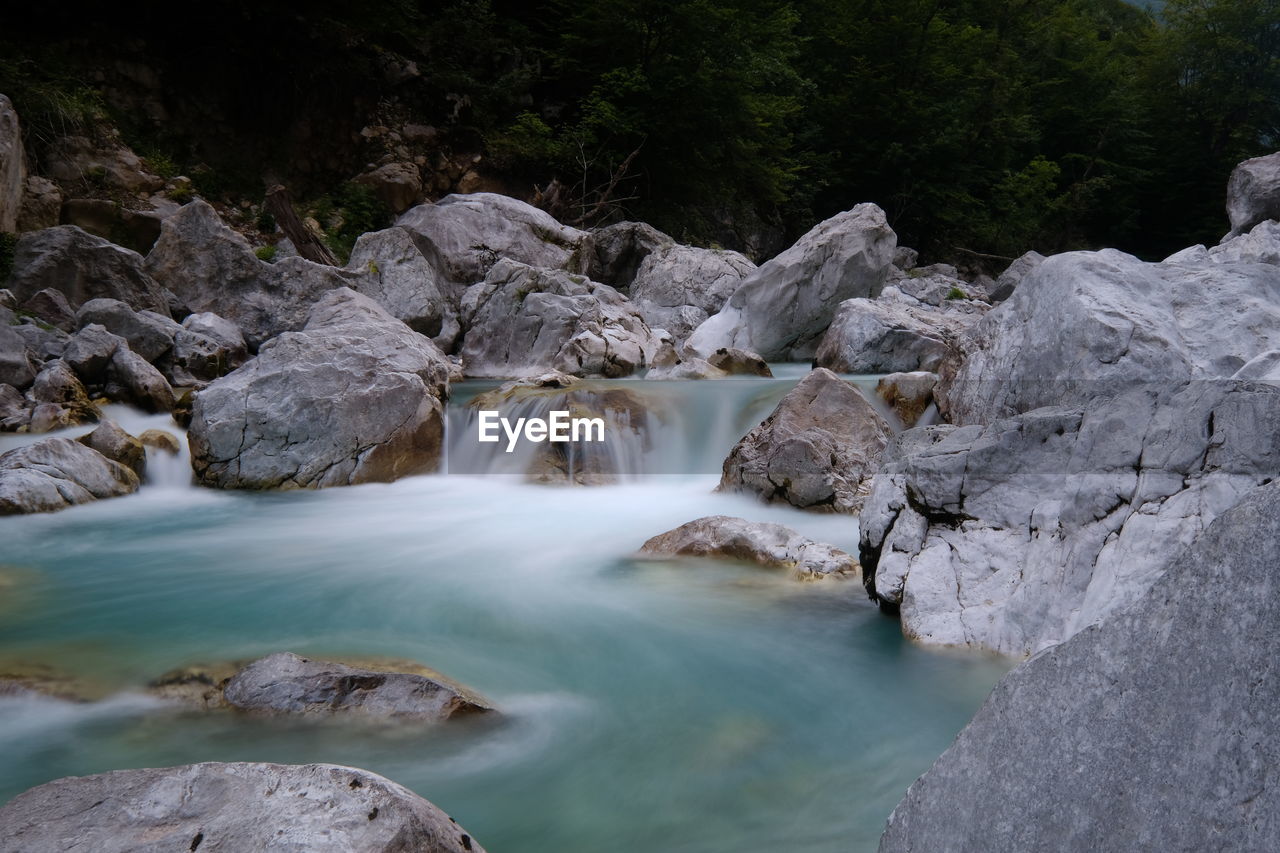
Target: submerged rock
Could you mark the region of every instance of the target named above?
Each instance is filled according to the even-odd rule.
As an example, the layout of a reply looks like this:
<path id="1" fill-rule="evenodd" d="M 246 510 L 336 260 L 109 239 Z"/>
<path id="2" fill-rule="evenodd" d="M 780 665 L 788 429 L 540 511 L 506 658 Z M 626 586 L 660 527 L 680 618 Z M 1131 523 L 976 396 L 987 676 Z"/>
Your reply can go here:
<path id="1" fill-rule="evenodd" d="M 581 376 L 625 377 L 646 366 L 657 351 L 658 341 L 634 305 L 612 288 L 572 273 L 535 268 L 506 259 L 496 262 L 483 282 L 467 289 L 462 306 L 467 329 L 461 353 L 467 376 L 508 378 L 550 369 Z"/>
<path id="2" fill-rule="evenodd" d="M 472 284 L 484 279 L 497 260 L 505 259 L 540 268 L 585 273 L 588 265 L 587 233 L 562 225 L 547 213 L 516 199 L 494 193 L 449 194 L 434 204 L 424 204 L 411 208 L 397 220 L 396 225 L 425 238 L 439 251 L 447 277 L 462 284 Z"/>
<path id="3" fill-rule="evenodd" d="M 904 634 L 934 644 L 969 646 L 1025 656 L 1062 641 L 1137 599 L 1152 585 L 1174 554 L 1250 489 L 1280 474 L 1280 388 L 1246 382 L 1188 382 L 1171 388 L 1142 387 L 1116 398 L 1099 398 L 1082 407 L 1047 407 L 982 426 L 935 426 L 903 432 L 887 447 L 860 518 L 860 557 L 868 590 L 878 601 L 900 611 Z"/>
<path id="4" fill-rule="evenodd" d="M 855 513 L 861 506 L 866 487 L 890 434 L 889 426 L 853 386 L 820 367 L 809 374 L 780 401 L 772 414 L 737 443 L 724 463 L 719 490 L 753 492 L 767 502 L 784 502 L 804 509 Z"/>
<path id="5" fill-rule="evenodd" d="M 789 570 L 796 579 L 808 579 L 839 575 L 858 575 L 859 565 L 852 556 L 832 546 L 814 541 L 781 524 L 748 521 L 744 519 L 725 516 L 708 516 L 688 523 L 647 540 L 638 552 L 643 556 L 681 556 L 716 557 L 744 561 L 766 567 Z"/>
<path id="6" fill-rule="evenodd" d="M 839 304 L 846 299 L 879 295 L 894 257 L 896 237 L 878 206 L 863 204 L 817 225 L 794 245 L 747 276 L 720 311 L 701 324 L 689 338 L 689 348 L 704 356 L 723 346 L 755 351 L 768 360 L 793 360 L 812 357 Z"/>
<path id="7" fill-rule="evenodd" d="M 923 371 L 895 373 L 882 377 L 877 383 L 876 394 L 890 406 L 905 428 L 913 427 L 933 402 L 933 392 L 938 380 L 937 374 Z"/>
<path id="8" fill-rule="evenodd" d="M 132 470 L 71 439 L 65 438 L 50 438 L 0 454 L 0 515 L 55 511 L 99 499 L 121 496 L 133 493 L 139 487 L 139 479 Z"/>
<path id="9" fill-rule="evenodd" d="M 117 299 L 137 310 L 150 310 L 168 316 L 168 299 L 163 287 L 143 270 L 143 258 L 136 253 L 89 234 L 76 226 L 64 225 L 24 234 L 19 238 L 14 254 L 13 269 L 8 285 L 19 302 L 24 302 L 46 288 L 60 291 L 74 310 L 95 297 Z"/>
<path id="10" fill-rule="evenodd" d="M 189 435 L 193 468 L 200 483 L 221 488 L 315 488 L 381 481 L 433 470 L 439 465 L 444 425 L 441 398 L 447 395 L 449 362 L 431 341 L 413 331 L 365 296 L 345 288 L 327 293 L 313 309 L 304 331 L 284 334 L 264 345 L 256 358 L 196 394 Z"/>
<path id="11" fill-rule="evenodd" d="M 486 701 L 438 675 L 432 677 L 414 672 L 400 672 L 354 667 L 339 663 L 312 660 L 288 653 L 277 653 L 249 664 L 228 680 L 222 692 L 227 704 L 239 710 L 270 714 L 339 715 L 380 719 L 434 721 L 493 710 Z"/>
<path id="12" fill-rule="evenodd" d="M 479 844 L 437 807 L 403 787 L 367 771 L 333 765 L 286 765 L 243 763 L 206 763 L 159 769 L 122 770 L 90 776 L 63 778 L 29 790 L 0 808 L 0 848 L 35 853 L 62 853 L 67 850 L 92 850 L 98 853 L 124 853 L 128 851 L 230 851 L 281 850 L 386 853 L 484 853 Z"/>
<path id="13" fill-rule="evenodd" d="M 1269 782 L 1280 755 L 1280 732 L 1274 712 L 1280 701 L 1280 681 L 1269 676 L 1280 648 L 1280 598 L 1276 594 L 1276 566 L 1280 564 L 1280 485 L 1259 488 L 1209 526 L 1188 549 L 1169 560 L 1163 577 L 1130 608 L 1016 668 L 999 685 L 947 752 L 913 785 L 891 816 L 880 846 L 881 853 L 933 850 L 1019 851 L 1268 850 L 1280 835 L 1280 792 Z"/>

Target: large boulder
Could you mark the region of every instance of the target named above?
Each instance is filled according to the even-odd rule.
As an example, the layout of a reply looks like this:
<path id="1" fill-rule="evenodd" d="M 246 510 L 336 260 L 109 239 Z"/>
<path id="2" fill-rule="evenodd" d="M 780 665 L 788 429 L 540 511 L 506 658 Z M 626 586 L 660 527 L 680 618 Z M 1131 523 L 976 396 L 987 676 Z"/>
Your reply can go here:
<path id="1" fill-rule="evenodd" d="M 909 790 L 890 818 L 880 846 L 881 853 L 934 850 L 995 851 L 1270 850 L 1280 835 L 1280 792 L 1269 779 L 1280 758 L 1280 732 L 1274 711 L 1280 703 L 1280 681 L 1269 676 L 1280 651 L 1280 597 L 1276 593 L 1280 548 L 1280 485 L 1258 489 L 1214 522 L 1188 549 L 1167 562 L 1168 570 L 1149 592 L 1124 612 L 1021 665 L 1006 676 L 955 742 Z"/>
<path id="2" fill-rule="evenodd" d="M 349 274 L 292 256 L 270 265 L 258 259 L 245 238 L 224 224 L 210 205 L 197 199 L 164 221 L 159 239 L 146 258 L 146 270 L 174 294 L 190 312 L 213 312 L 237 324 L 252 349 L 280 333 L 302 329 L 311 307 L 328 291 L 351 283 Z"/>
<path id="3" fill-rule="evenodd" d="M 437 674 L 433 677 L 419 673 L 377 670 L 309 659 L 288 653 L 277 653 L 251 663 L 231 678 L 223 690 L 226 703 L 240 710 L 268 714 L 295 714 L 315 716 L 341 715 L 377 719 L 411 721 L 435 721 L 493 710 L 486 701 Z"/>
<path id="4" fill-rule="evenodd" d="M 36 443 L 20 447 L 0 455 L 0 515 L 55 511 L 94 500 L 127 495 L 137 490 L 139 483 L 137 475 L 127 467 L 107 458 L 95 450 L 68 438 L 49 438 Z"/>
<path id="5" fill-rule="evenodd" d="M 458 332 L 456 310 L 451 303 L 449 283 L 438 269 L 439 259 L 427 256 L 433 254 L 431 245 L 424 240 L 421 248 L 414 240 L 410 232 L 402 228 L 390 228 L 381 231 L 366 233 L 358 239 L 352 251 L 347 270 L 356 275 L 350 287 L 373 299 L 415 331 L 432 338 L 456 338 Z"/>
<path id="6" fill-rule="evenodd" d="M 627 376 L 650 363 L 659 343 L 635 306 L 614 289 L 573 273 L 537 268 L 506 259 L 497 262 L 482 282 L 468 289 L 462 300 L 463 319 L 467 328 L 461 352 L 467 375 L 485 377 L 511 377 L 552 369 L 575 375 Z"/>
<path id="7" fill-rule="evenodd" d="M 983 423 L 1049 405 L 1075 405 L 1138 385 L 1169 385 L 1192 379 L 1228 378 L 1258 354 L 1280 347 L 1280 267 L 1254 263 L 1180 262 L 1151 264 L 1114 250 L 1074 252 L 1048 258 L 1026 277 L 1007 301 L 992 311 L 959 341 L 967 355 L 954 376 L 944 373 L 940 399 L 953 424 Z"/>
<path id="8" fill-rule="evenodd" d="M 24 188 L 27 175 L 25 154 L 18 116 L 9 98 L 0 93 L 0 233 L 16 231 L 23 200 Z"/>
<path id="9" fill-rule="evenodd" d="M 1249 490 L 1280 475 L 1280 387 L 1242 382 L 1197 381 L 1169 387 L 1143 386 L 1080 406 L 1047 407 L 981 426 L 934 426 L 902 432 L 886 449 L 860 518 L 860 559 L 869 593 L 887 607 L 899 610 L 904 634 L 927 643 L 987 649 L 1026 656 L 1063 640 L 1139 598 L 1154 582 L 1175 552 Z"/>
<path id="10" fill-rule="evenodd" d="M 737 443 L 724 463 L 719 490 L 754 493 L 767 502 L 781 502 L 809 510 L 850 513 L 860 509 L 865 490 L 891 433 L 888 424 L 853 386 L 824 368 L 813 370 L 783 398 L 770 416 Z"/>
<path id="11" fill-rule="evenodd" d="M 793 360 L 813 357 L 820 336 L 830 323 L 838 305 L 846 299 L 879 295 L 894 257 L 896 237 L 880 208 L 872 204 L 863 204 L 820 223 L 788 249 L 747 276 L 722 309 L 699 326 L 689 338 L 689 346 L 703 357 L 721 347 L 733 347 L 755 351 L 767 360 Z"/>
<path id="12" fill-rule="evenodd" d="M 139 354 L 135 353 L 125 345 L 116 349 L 107 367 L 104 391 L 109 398 L 134 405 L 148 412 L 171 412 L 175 407 L 176 399 L 172 387 L 162 373 Z"/>
<path id="13" fill-rule="evenodd" d="M 508 259 L 537 267 L 586 273 L 589 262 L 588 233 L 562 225 L 547 213 L 516 199 L 495 193 L 482 192 L 463 195 L 451 194 L 433 204 L 424 204 L 411 208 L 395 224 L 425 238 L 439 250 L 447 277 L 464 284 L 472 284 L 483 279 L 497 260 Z"/>
<path id="14" fill-rule="evenodd" d="M 20 302 L 24 302 L 40 291 L 50 288 L 62 292 L 73 309 L 94 298 L 118 299 L 136 310 L 150 310 L 167 316 L 169 312 L 168 298 L 163 287 L 144 271 L 142 257 L 135 252 L 92 235 L 73 225 L 63 225 L 23 234 L 16 245 L 12 273 L 8 285 Z"/>
<path id="15" fill-rule="evenodd" d="M 1008 299 L 1026 276 L 1044 261 L 1045 257 L 1038 252 L 1029 251 L 1016 259 L 1005 269 L 997 279 L 989 295 L 990 300 L 995 303 L 1002 302 Z"/>
<path id="16" fill-rule="evenodd" d="M 58 419 L 69 424 L 75 424 L 98 420 L 100 414 L 90 400 L 87 390 L 79 378 L 67 363 L 61 359 L 54 359 L 43 364 L 27 395 L 33 405 L 51 404 L 66 412 L 65 416 Z"/>
<path id="17" fill-rule="evenodd" d="M 166 851 L 312 851 L 316 853 L 404 853 L 484 853 L 479 844 L 441 810 L 405 788 L 368 771 L 334 765 L 286 765 L 251 763 L 205 763 L 160 769 L 121 770 L 85 777 L 68 777 L 28 790 L 0 809 L 0 849 L 36 853 L 90 851 L 104 853 L 162 853 Z"/>
<path id="18" fill-rule="evenodd" d="M 429 339 L 417 334 L 365 296 L 345 288 L 328 292 L 314 308 L 303 332 L 284 333 L 263 346 L 256 358 L 197 393 L 189 433 L 193 467 L 200 483 L 221 488 L 315 488 L 394 479 L 435 469 L 439 463 L 443 430 L 442 397 L 447 394 L 449 361 Z"/>
<path id="19" fill-rule="evenodd" d="M 1280 151 L 1273 154 L 1244 161 L 1234 168 L 1228 184 L 1228 195 L 1226 207 L 1231 227 L 1228 238 L 1248 232 L 1256 225 L 1267 220 L 1280 219 Z"/>
<path id="20" fill-rule="evenodd" d="M 629 285 L 627 295 L 642 313 L 650 328 L 663 328 L 678 340 L 683 340 L 710 315 L 718 312 L 743 281 L 757 267 L 748 259 L 737 252 L 673 245 L 649 253 L 640 264 Z"/>
<path id="21" fill-rule="evenodd" d="M 815 362 L 821 366 L 842 373 L 868 374 L 936 370 L 953 351 L 957 337 L 969 325 L 961 314 L 949 314 L 923 306 L 913 300 L 899 300 L 855 298 L 841 304 L 816 353 Z"/>
<path id="22" fill-rule="evenodd" d="M 186 386 L 212 380 L 237 368 L 248 359 L 247 345 L 237 326 L 213 313 L 203 312 L 190 315 L 183 320 L 182 327 L 175 335 L 172 356 L 168 366 L 168 377 L 173 384 Z"/>
<path id="23" fill-rule="evenodd" d="M 166 313 L 162 314 L 151 311 L 135 311 L 123 302 L 113 299 L 93 299 L 83 304 L 76 313 L 75 321 L 78 329 L 91 324 L 98 324 L 128 342 L 130 349 L 150 362 L 154 362 L 173 348 L 175 339 L 183 328 Z"/>
<path id="24" fill-rule="evenodd" d="M 848 575 L 857 576 L 859 568 L 856 558 L 830 545 L 814 541 L 781 524 L 748 521 L 744 519 L 725 516 L 709 516 L 689 522 L 675 529 L 653 537 L 644 543 L 639 552 L 641 557 L 667 557 L 682 556 L 719 558 L 742 561 L 766 567 L 785 570 L 798 579 L 809 579 Z"/>
<path id="25" fill-rule="evenodd" d="M 44 153 L 44 163 L 49 176 L 65 185 L 83 185 L 87 181 L 99 182 L 109 188 L 137 194 L 153 192 L 164 187 L 166 180 L 147 171 L 140 157 L 121 141 L 118 132 L 99 129 L 91 136 L 70 134 L 56 138 Z"/>
<path id="26" fill-rule="evenodd" d="M 676 246 L 675 240 L 666 234 L 643 222 L 623 221 L 592 231 L 590 235 L 590 254 L 587 272 L 592 279 L 609 285 L 626 294 L 643 261 L 652 253 Z"/>

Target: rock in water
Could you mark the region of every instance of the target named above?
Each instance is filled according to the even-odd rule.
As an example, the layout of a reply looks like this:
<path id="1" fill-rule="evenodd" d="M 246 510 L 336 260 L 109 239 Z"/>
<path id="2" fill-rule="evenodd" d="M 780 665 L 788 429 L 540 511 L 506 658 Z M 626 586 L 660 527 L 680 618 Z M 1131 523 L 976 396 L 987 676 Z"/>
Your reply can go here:
<path id="1" fill-rule="evenodd" d="M 912 786 L 891 817 L 880 846 L 881 853 L 936 850 L 993 851 L 1271 850 L 1280 834 L 1280 790 L 1269 781 L 1280 760 L 1280 732 L 1274 711 L 1280 704 L 1280 681 L 1270 675 L 1280 649 L 1280 485 L 1259 488 L 1215 521 L 1186 551 L 1171 561 L 1163 577 L 1134 606 L 1018 667 L 1005 678 L 947 752 Z"/>
<path id="2" fill-rule="evenodd" d="M 381 671 L 307 659 L 288 653 L 277 653 L 251 663 L 230 679 L 223 691 L 227 704 L 241 710 L 274 714 L 341 715 L 385 719 L 431 721 L 493 710 L 488 703 L 461 687 L 444 680 L 414 673 Z"/>
<path id="3" fill-rule="evenodd" d="M 99 499 L 121 496 L 133 493 L 139 486 L 138 476 L 127 467 L 107 458 L 95 450 L 68 438 L 50 438 L 0 454 L 0 515 L 55 511 Z"/>
<path id="4" fill-rule="evenodd" d="M 36 853 L 87 851 L 102 853 L 161 853 L 165 851 L 292 851 L 314 853 L 405 853 L 484 853 L 479 844 L 441 810 L 405 788 L 368 771 L 334 765 L 286 765 L 251 763 L 205 763 L 160 769 L 123 770 L 83 777 L 68 777 L 28 790 L 0 809 L 0 849 Z"/>
<path id="5" fill-rule="evenodd" d="M 10 100 L 6 95 L 0 94 L 0 233 L 16 232 L 23 199 L 26 176 L 26 159 L 18 116 Z"/>
<path id="6" fill-rule="evenodd" d="M 1256 225 L 1270 219 L 1280 219 L 1280 151 L 1273 154 L 1244 161 L 1235 167 L 1228 184 L 1227 211 L 1231 227 L 1228 238 L 1248 232 Z"/>
<path id="7" fill-rule="evenodd" d="M 781 524 L 754 522 L 727 516 L 709 516 L 689 522 L 675 529 L 651 538 L 640 549 L 641 556 L 683 556 L 716 557 L 745 561 L 765 567 L 787 569 L 798 579 L 819 578 L 834 575 L 858 575 L 859 565 L 852 556 L 830 545 L 814 541 Z"/>
<path id="8" fill-rule="evenodd" d="M 468 288 L 461 307 L 467 328 L 461 353 L 467 376 L 510 378 L 551 369 L 578 376 L 625 377 L 650 363 L 659 343 L 635 306 L 613 288 L 572 273 L 534 268 L 505 258 L 495 264 L 483 282 Z"/>
<path id="9" fill-rule="evenodd" d="M 344 287 L 326 294 L 313 309 L 304 331 L 284 334 L 264 345 L 256 358 L 197 393 L 189 433 L 193 467 L 200 483 L 221 488 L 314 488 L 389 480 L 437 469 L 444 427 L 441 398 L 447 395 L 449 361 L 431 341 L 411 330 L 368 298 Z"/>
<path id="10" fill-rule="evenodd" d="M 146 451 L 142 441 L 126 432 L 113 421 L 105 420 L 92 431 L 78 440 L 82 444 L 95 450 L 106 457 L 130 468 L 140 478 L 145 477 L 146 461 Z"/>
<path id="11" fill-rule="evenodd" d="M 828 327 L 839 303 L 850 298 L 879 295 L 894 257 L 896 237 L 879 208 L 872 204 L 863 204 L 816 225 L 794 245 L 747 276 L 720 311 L 701 324 L 688 339 L 689 347 L 703 357 L 724 346 L 755 351 L 768 361 L 812 358 L 823 331 Z"/>
<path id="12" fill-rule="evenodd" d="M 767 502 L 785 502 L 804 509 L 852 513 L 861 507 L 866 485 L 890 436 L 889 426 L 855 388 L 826 369 L 818 368 L 807 376 L 781 400 L 772 414 L 739 442 L 725 461 L 719 490 L 753 492 Z"/>
<path id="13" fill-rule="evenodd" d="M 142 256 L 88 233 L 75 226 L 65 225 L 22 234 L 15 249 L 12 274 L 8 286 L 21 303 L 47 288 L 62 292 L 73 309 L 94 298 L 116 299 L 136 310 L 149 310 L 168 316 L 169 307 L 164 288 L 144 271 Z"/>
<path id="14" fill-rule="evenodd" d="M 937 383 L 938 378 L 936 374 L 923 371 L 895 373 L 883 377 L 877 382 L 876 393 L 896 414 L 904 427 L 909 428 L 915 425 L 933 401 L 933 391 Z"/>
<path id="15" fill-rule="evenodd" d="M 1030 654 L 1064 640 L 1136 600 L 1157 579 L 1172 555 L 1249 490 L 1275 477 L 1280 466 L 1280 388 L 1248 382 L 1188 382 L 1171 388 L 1141 387 L 1119 397 L 1102 397 L 1082 407 L 1046 407 L 985 426 L 937 426 L 903 432 L 887 447 L 860 518 L 860 557 L 868 590 L 882 603 L 899 610 L 906 635 L 932 644 L 969 646 L 1018 655 Z"/>
<path id="16" fill-rule="evenodd" d="M 468 285 L 483 280 L 497 259 L 508 259 L 536 267 L 585 273 L 589 262 L 586 232 L 562 225 L 548 214 L 514 198 L 486 192 L 461 195 L 448 195 L 436 203 L 419 205 L 408 210 L 397 220 L 396 225 L 425 238 L 436 247 L 444 263 L 444 273 L 454 281 Z"/>

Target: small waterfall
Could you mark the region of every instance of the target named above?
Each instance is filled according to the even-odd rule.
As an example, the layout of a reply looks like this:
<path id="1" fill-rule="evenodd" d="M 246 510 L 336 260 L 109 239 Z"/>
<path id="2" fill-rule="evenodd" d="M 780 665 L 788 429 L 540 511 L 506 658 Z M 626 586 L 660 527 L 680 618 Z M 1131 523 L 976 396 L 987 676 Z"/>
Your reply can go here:
<path id="1" fill-rule="evenodd" d="M 785 366 L 775 378 L 744 377 L 701 381 L 588 379 L 566 388 L 519 388 L 503 396 L 494 393 L 501 383 L 472 381 L 455 384 L 447 414 L 447 446 L 443 471 L 452 474 L 504 475 L 538 482 L 592 484 L 632 480 L 653 475 L 718 475 L 732 446 L 771 413 L 783 396 L 808 372 Z M 548 418 L 551 411 L 568 411 L 572 417 L 599 417 L 605 422 L 604 441 L 533 442 L 520 438 L 509 453 L 507 435 L 499 429 L 499 443 L 479 442 L 480 410 L 497 411 L 513 428 L 520 418 Z M 894 413 L 874 392 L 877 377 L 851 377 L 855 385 L 896 431 L 902 427 Z"/>

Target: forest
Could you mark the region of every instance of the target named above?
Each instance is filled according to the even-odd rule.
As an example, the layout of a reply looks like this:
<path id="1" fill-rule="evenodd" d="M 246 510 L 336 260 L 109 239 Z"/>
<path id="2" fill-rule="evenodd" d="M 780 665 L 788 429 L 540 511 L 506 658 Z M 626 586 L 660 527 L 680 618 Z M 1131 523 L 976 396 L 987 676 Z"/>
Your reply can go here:
<path id="1" fill-rule="evenodd" d="M 1111 0 L 542 0 L 465 0 L 310 3 L 238 0 L 185 10 L 140 2 L 132 15 L 85 2 L 32 11 L 0 37 L 0 90 L 10 94 L 32 133 L 106 109 L 136 148 L 179 169 L 217 172 L 219 187 L 260 187 L 267 170 L 305 195 L 329 194 L 361 168 L 360 129 L 388 112 L 429 126 L 455 150 L 475 150 L 492 179 L 571 223 L 590 226 L 626 218 L 644 219 L 684 240 L 769 254 L 822 218 L 864 200 L 880 204 L 903 241 L 935 260 L 1113 245 L 1151 259 L 1195 242 L 1215 242 L 1226 231 L 1222 191 L 1233 164 L 1280 147 L 1280 0 L 1176 0 L 1148 5 Z M 150 117 L 101 99 L 102 68 L 134 68 L 142 57 L 160 83 L 165 110 Z"/>

